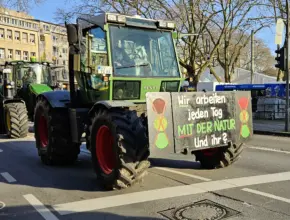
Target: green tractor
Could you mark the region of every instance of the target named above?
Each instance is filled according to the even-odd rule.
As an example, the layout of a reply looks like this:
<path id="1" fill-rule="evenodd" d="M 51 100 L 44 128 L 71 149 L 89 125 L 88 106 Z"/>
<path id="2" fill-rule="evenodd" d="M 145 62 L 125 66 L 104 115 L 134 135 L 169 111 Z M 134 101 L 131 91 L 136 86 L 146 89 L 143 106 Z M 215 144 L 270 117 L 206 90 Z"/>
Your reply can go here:
<path id="1" fill-rule="evenodd" d="M 37 95 L 44 92 L 51 91 L 55 83 L 51 81 L 49 63 L 32 62 L 22 61 L 13 61 L 9 62 L 6 62 L 2 71 L 0 74 L 0 78 L 2 78 L 2 84 L 0 81 L 0 105 L 1 123 L 0 134 L 7 134 L 9 138 L 22 138 L 27 136 L 28 132 L 28 121 L 33 120 L 34 110 Z"/>
<path id="2" fill-rule="evenodd" d="M 173 31 L 176 25 L 172 22 L 144 19 L 139 17 L 108 13 L 104 13 L 93 17 L 78 17 L 76 24 L 66 24 L 69 46 L 69 73 L 70 91 L 59 91 L 45 92 L 37 96 L 34 125 L 35 132 L 36 146 L 39 155 L 43 163 L 48 165 L 68 163 L 73 163 L 77 158 L 80 152 L 80 147 L 85 135 L 86 147 L 91 153 L 91 157 L 94 170 L 101 184 L 107 189 L 120 189 L 125 188 L 142 179 L 147 169 L 150 165 L 149 156 L 167 157 L 173 153 L 194 154 L 203 167 L 211 169 L 229 166 L 238 159 L 243 149 L 243 143 L 251 138 L 252 134 L 251 106 L 249 100 L 251 95 L 247 92 L 223 92 L 219 93 L 203 92 L 180 92 L 180 88 L 183 81 L 173 39 Z M 74 78 L 78 81 L 79 89 L 75 89 Z"/>

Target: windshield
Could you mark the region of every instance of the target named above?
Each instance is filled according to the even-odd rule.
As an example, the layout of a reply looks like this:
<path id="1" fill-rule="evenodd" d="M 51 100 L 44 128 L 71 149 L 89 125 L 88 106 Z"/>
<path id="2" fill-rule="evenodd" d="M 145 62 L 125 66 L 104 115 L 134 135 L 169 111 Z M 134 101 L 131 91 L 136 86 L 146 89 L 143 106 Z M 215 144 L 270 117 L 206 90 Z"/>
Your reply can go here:
<path id="1" fill-rule="evenodd" d="M 163 77 L 179 77 L 179 70 L 171 35 L 171 32 L 164 32 L 153 30 L 132 28 L 130 27 L 118 27 L 112 25 L 110 28 L 110 34 L 112 53 L 112 58 L 114 70 L 114 74 L 118 76 L 139 76 L 148 77 L 152 76 Z"/>
<path id="2" fill-rule="evenodd" d="M 33 83 L 40 84 L 49 84 L 49 67 L 41 64 L 28 64 L 30 65 L 25 65 L 21 67 L 21 68 L 17 70 L 17 78 L 20 80 L 22 80 L 23 84 L 29 84 Z"/>

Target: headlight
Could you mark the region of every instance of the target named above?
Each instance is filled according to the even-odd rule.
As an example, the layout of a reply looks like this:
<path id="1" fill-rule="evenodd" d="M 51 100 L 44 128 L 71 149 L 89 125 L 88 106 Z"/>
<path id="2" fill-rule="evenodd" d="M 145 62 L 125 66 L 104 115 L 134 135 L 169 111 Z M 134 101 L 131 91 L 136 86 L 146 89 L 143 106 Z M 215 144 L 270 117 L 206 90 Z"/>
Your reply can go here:
<path id="1" fill-rule="evenodd" d="M 158 27 L 161 28 L 175 29 L 175 25 L 176 26 L 174 22 L 169 22 L 161 20 L 159 21 L 158 22 Z"/>
<path id="2" fill-rule="evenodd" d="M 161 87 L 160 91 L 163 92 L 178 92 L 179 88 L 179 83 L 181 82 L 177 81 L 164 81 L 161 83 Z"/>
<path id="3" fill-rule="evenodd" d="M 140 98 L 140 81 L 114 81 L 113 84 L 113 99 L 116 100 L 136 100 Z"/>
<path id="4" fill-rule="evenodd" d="M 10 83 L 11 86 L 14 86 L 15 84 L 14 80 L 13 82 L 12 80 Z"/>
<path id="5" fill-rule="evenodd" d="M 117 18 L 118 22 L 122 23 L 126 23 L 126 16 L 123 15 L 119 15 Z"/>
<path id="6" fill-rule="evenodd" d="M 117 21 L 117 15 L 112 14 L 108 14 L 107 18 L 109 22 L 110 21 Z"/>
<path id="7" fill-rule="evenodd" d="M 167 26 L 167 25 L 166 21 L 159 21 L 159 27 L 162 28 L 166 28 Z"/>
<path id="8" fill-rule="evenodd" d="M 174 29 L 175 27 L 175 23 L 171 22 L 168 22 L 167 25 L 168 28 Z"/>
<path id="9" fill-rule="evenodd" d="M 107 17 L 107 21 L 112 22 L 122 23 L 126 23 L 126 16 L 124 15 L 108 14 Z"/>

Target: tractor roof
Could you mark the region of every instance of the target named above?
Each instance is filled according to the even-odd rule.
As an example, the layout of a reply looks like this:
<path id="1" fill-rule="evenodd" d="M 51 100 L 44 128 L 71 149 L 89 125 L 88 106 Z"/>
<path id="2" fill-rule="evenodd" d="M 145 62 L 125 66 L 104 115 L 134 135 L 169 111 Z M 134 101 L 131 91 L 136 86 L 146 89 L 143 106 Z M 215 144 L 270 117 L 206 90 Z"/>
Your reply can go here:
<path id="1" fill-rule="evenodd" d="M 81 29 L 85 29 L 96 25 L 102 28 L 108 23 L 115 24 L 145 28 L 156 29 L 163 29 L 174 30 L 175 28 L 175 23 L 171 21 L 157 20 L 150 19 L 144 18 L 141 17 L 136 15 L 132 16 L 122 14 L 112 13 L 102 13 L 96 16 L 86 15 L 81 16 L 77 19 L 79 23 L 80 25 L 81 23 Z"/>

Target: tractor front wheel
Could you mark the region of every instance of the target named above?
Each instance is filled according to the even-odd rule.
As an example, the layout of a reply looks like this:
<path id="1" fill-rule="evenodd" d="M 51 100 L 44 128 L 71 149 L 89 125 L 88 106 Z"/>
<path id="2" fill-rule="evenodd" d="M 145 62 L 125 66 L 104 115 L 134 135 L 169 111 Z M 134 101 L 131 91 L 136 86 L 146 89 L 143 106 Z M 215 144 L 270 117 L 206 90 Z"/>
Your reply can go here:
<path id="1" fill-rule="evenodd" d="M 37 149 L 43 163 L 47 165 L 62 164 L 70 164 L 75 162 L 80 152 L 80 144 L 76 144 L 72 142 L 69 126 L 69 119 L 67 109 L 56 109 L 52 108 L 49 104 L 44 98 L 40 98 L 36 103 L 34 121 L 34 125 L 36 144 Z"/>
<path id="2" fill-rule="evenodd" d="M 197 151 L 195 152 L 196 160 L 200 162 L 202 168 L 209 169 L 225 168 L 225 167 L 229 166 L 238 160 L 243 150 L 243 143 L 237 143 L 235 144 L 233 143 L 229 145 L 230 146 L 203 150 Z"/>
<path id="3" fill-rule="evenodd" d="M 119 109 L 116 110 L 106 111 L 105 110 L 98 112 L 92 120 L 92 124 L 89 130 L 89 146 L 91 153 L 93 166 L 98 179 L 105 188 L 110 190 L 113 189 L 120 189 L 125 188 L 142 179 L 145 174 L 147 169 L 150 165 L 148 160 L 149 152 L 149 145 L 146 130 L 136 112 Z"/>
<path id="4" fill-rule="evenodd" d="M 27 110 L 25 104 L 21 102 L 17 103 L 11 103 L 5 104 L 4 108 L 5 128 L 7 134 L 9 138 L 17 139 L 18 138 L 23 138 L 27 136 L 28 132 L 28 121 Z"/>

